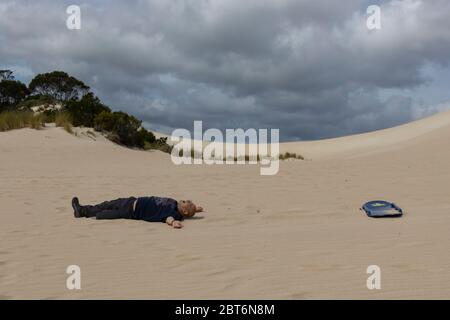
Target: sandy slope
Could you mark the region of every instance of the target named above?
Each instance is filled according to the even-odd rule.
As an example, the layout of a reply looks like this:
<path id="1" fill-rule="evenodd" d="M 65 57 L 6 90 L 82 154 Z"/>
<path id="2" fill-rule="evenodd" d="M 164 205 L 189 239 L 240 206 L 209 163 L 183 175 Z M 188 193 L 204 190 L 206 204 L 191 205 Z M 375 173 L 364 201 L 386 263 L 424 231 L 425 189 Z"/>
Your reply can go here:
<path id="1" fill-rule="evenodd" d="M 450 113 L 446 113 L 400 127 L 368 134 L 316 142 L 293 143 L 282 147 L 306 155 L 311 161 L 283 162 L 277 176 L 259 176 L 259 166 L 174 166 L 167 155 L 157 152 L 144 152 L 125 149 L 102 139 L 80 138 L 55 128 L 38 131 L 24 129 L 0 134 L 0 298 L 294 298 L 450 298 L 450 148 Z M 99 221 L 73 218 L 70 203 L 72 195 L 78 195 L 82 202 L 95 202 L 127 195 L 163 195 L 197 200 L 208 210 L 198 218 L 186 222 L 183 230 L 173 230 L 164 225 L 132 221 Z M 365 217 L 358 209 L 363 202 L 379 198 L 393 200 L 408 211 L 402 219 L 376 220 Z M 366 267 L 373 264 L 380 265 L 382 272 L 382 291 L 369 291 L 366 287 Z M 82 291 L 66 290 L 66 266 L 78 264 L 82 271 Z"/>

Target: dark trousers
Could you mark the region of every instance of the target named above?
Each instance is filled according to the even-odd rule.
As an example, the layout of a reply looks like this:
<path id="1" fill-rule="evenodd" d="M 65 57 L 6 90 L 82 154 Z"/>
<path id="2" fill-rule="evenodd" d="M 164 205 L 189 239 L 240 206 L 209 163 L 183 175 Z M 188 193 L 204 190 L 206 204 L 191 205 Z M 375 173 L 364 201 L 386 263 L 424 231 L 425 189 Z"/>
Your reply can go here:
<path id="1" fill-rule="evenodd" d="M 89 205 L 81 206 L 82 213 L 86 217 L 96 217 L 96 219 L 133 219 L 133 207 L 134 203 L 137 199 L 133 197 L 129 198 L 122 198 L 110 201 L 106 201 L 96 205 Z"/>

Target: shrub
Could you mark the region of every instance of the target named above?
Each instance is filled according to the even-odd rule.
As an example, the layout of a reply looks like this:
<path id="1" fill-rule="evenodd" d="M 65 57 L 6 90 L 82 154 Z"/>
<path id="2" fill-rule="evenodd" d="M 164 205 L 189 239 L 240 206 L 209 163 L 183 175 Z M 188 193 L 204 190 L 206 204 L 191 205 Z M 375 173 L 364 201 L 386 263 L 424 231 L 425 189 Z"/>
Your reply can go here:
<path id="1" fill-rule="evenodd" d="M 45 111 L 41 113 L 45 116 L 45 118 L 46 122 L 50 123 L 54 123 L 56 120 L 56 115 L 60 113 L 60 111 L 48 110 Z"/>
<path id="2" fill-rule="evenodd" d="M 36 95 L 34 96 L 29 96 L 24 100 L 18 104 L 17 105 L 17 109 L 30 109 L 31 107 L 44 105 L 45 106 L 53 105 L 57 104 L 57 101 L 50 96 L 44 95 Z"/>
<path id="3" fill-rule="evenodd" d="M 130 147 L 135 147 L 146 150 L 153 149 L 157 149 L 165 152 L 170 153 L 172 149 L 167 143 L 167 138 L 156 139 L 153 133 L 141 127 L 141 121 L 123 112 L 112 112 L 104 110 L 95 117 L 94 122 L 94 128 L 99 131 L 106 132 L 107 134 L 107 138 L 117 143 Z"/>
<path id="4" fill-rule="evenodd" d="M 97 115 L 94 119 L 94 128 L 98 131 L 102 131 L 111 132 L 114 130 L 115 124 L 115 119 L 114 114 L 108 111 L 102 111 L 101 113 Z"/>
<path id="5" fill-rule="evenodd" d="M 224 156 L 222 159 L 223 162 L 230 161 L 234 162 L 238 162 L 240 160 L 246 160 L 244 161 L 248 163 L 248 162 L 253 161 L 259 162 L 263 159 L 262 158 L 258 153 L 255 157 L 250 157 L 249 155 L 239 156 L 227 156 L 229 157 Z M 187 156 L 193 159 L 202 159 L 204 160 L 205 158 L 203 154 L 203 150 L 196 150 L 192 148 L 191 147 L 190 152 Z M 183 149 L 180 149 L 178 153 L 179 158 L 180 157 L 184 157 L 184 153 Z M 216 160 L 214 154 L 214 152 L 211 156 L 211 160 L 212 159 Z"/>
<path id="6" fill-rule="evenodd" d="M 144 148 L 145 142 L 150 143 L 156 142 L 155 141 L 154 135 L 150 132 L 141 127 L 141 122 L 134 117 L 122 112 L 115 112 L 103 111 L 94 118 L 94 128 L 99 131 L 107 132 L 110 139 L 115 142 L 126 146 L 133 147 Z"/>
<path id="7" fill-rule="evenodd" d="M 153 133 L 141 127 L 138 131 L 138 137 L 139 143 L 143 145 L 144 147 L 145 143 L 149 143 L 166 144 L 167 138 L 161 138 L 157 140 Z"/>
<path id="8" fill-rule="evenodd" d="M 156 138 L 154 142 L 145 141 L 144 144 L 144 150 L 159 150 L 166 153 L 171 153 L 173 148 L 173 146 L 171 146 L 168 144 L 167 143 L 167 138 L 160 137 L 162 138 L 157 139 Z"/>
<path id="9" fill-rule="evenodd" d="M 223 157 L 223 161 L 231 160 L 235 162 L 239 161 L 240 160 L 245 160 L 245 162 L 249 162 L 250 160 L 256 160 L 256 162 L 260 162 L 264 158 L 269 158 L 273 159 L 274 158 L 269 156 L 263 157 L 258 154 L 255 159 L 255 157 L 250 158 L 250 156 L 248 155 L 237 157 L 238 156 L 230 157 L 232 156 L 227 157 Z M 296 159 L 300 160 L 304 160 L 304 157 L 302 155 L 298 155 L 295 153 L 286 152 L 286 153 L 278 155 L 279 160 Z M 194 158 L 203 159 L 203 155 L 201 151 L 196 151 L 192 148 L 189 156 L 194 159 Z M 183 150 L 179 150 L 179 156 L 183 158 Z"/>
<path id="10" fill-rule="evenodd" d="M 280 154 L 279 157 L 280 160 L 286 160 L 291 158 L 293 159 L 304 160 L 304 157 L 302 155 L 298 155 L 295 153 L 285 152 L 284 154 Z"/>

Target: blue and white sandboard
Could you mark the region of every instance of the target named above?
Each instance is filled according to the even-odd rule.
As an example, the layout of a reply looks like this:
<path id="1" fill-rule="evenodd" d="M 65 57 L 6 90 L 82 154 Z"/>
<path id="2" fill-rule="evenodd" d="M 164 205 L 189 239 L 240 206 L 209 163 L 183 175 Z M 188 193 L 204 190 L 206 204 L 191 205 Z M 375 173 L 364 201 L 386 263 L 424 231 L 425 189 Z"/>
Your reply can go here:
<path id="1" fill-rule="evenodd" d="M 369 217 L 379 218 L 382 217 L 401 217 L 403 214 L 403 210 L 399 207 L 396 204 L 381 200 L 373 201 L 368 202 L 362 206 L 362 210 L 364 210 Z"/>

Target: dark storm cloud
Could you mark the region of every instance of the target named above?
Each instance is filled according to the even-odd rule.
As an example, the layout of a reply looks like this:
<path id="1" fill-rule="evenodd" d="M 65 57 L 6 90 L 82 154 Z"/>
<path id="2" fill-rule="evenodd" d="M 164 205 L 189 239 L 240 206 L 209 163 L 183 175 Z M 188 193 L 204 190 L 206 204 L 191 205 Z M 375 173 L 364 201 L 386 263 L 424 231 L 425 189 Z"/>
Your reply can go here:
<path id="1" fill-rule="evenodd" d="M 426 114 L 437 109 L 428 108 L 423 112 L 418 111 L 412 99 L 396 94 L 386 97 L 380 95 L 380 90 L 413 89 L 431 81 L 421 71 L 429 65 L 446 68 L 450 59 L 450 3 L 444 0 L 426 1 L 374 1 L 382 6 L 382 30 L 372 32 L 366 28 L 366 9 L 370 2 L 361 0 L 337 1 L 261 0 L 159 1 L 88 1 L 80 3 L 82 10 L 82 30 L 70 31 L 65 28 L 66 6 L 72 2 L 6 0 L 0 3 L 0 66 L 14 68 L 22 79 L 28 80 L 36 73 L 62 69 L 80 78 L 91 86 L 100 97 L 114 108 L 130 112 L 143 119 L 150 128 L 167 131 L 179 127 L 191 128 L 193 120 L 203 120 L 205 127 L 279 128 L 283 139 L 313 139 L 384 128 L 410 120 L 417 114 Z"/>

